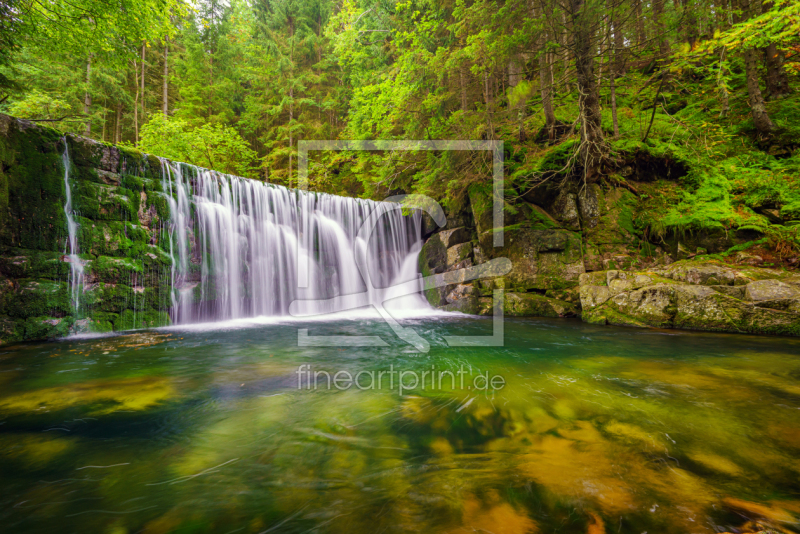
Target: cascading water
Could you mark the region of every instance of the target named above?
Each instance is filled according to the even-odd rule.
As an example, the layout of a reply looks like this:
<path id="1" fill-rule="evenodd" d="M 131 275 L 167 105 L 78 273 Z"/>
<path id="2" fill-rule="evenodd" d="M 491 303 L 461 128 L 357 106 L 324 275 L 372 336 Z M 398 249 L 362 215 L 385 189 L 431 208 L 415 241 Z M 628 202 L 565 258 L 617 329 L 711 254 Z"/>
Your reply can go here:
<path id="1" fill-rule="evenodd" d="M 70 273 L 69 280 L 71 304 L 75 315 L 79 317 L 80 311 L 80 298 L 83 290 L 84 272 L 84 264 L 78 255 L 79 251 L 77 234 L 78 226 L 75 220 L 73 210 L 71 188 L 69 178 L 71 166 L 67 138 L 62 138 L 64 145 L 64 151 L 62 155 L 62 161 L 64 169 L 65 197 L 64 211 L 67 221 L 68 237 L 64 253 L 67 258 L 70 265 Z"/>
<path id="2" fill-rule="evenodd" d="M 393 204 L 292 190 L 274 185 L 162 160 L 163 187 L 170 209 L 168 250 L 172 258 L 172 318 L 175 323 L 233 319 L 245 317 L 288 315 L 293 301 L 292 314 L 313 315 L 357 308 L 392 298 L 391 285 L 417 280 L 416 259 L 420 248 L 421 218 L 418 213 L 406 217 Z M 416 310 L 430 308 L 419 294 L 396 298 L 392 310 Z M 307 287 L 299 287 L 298 260 L 308 267 Z M 378 220 L 370 236 L 359 235 L 359 230 L 368 218 Z M 359 254 L 370 281 L 365 283 L 356 260 Z"/>

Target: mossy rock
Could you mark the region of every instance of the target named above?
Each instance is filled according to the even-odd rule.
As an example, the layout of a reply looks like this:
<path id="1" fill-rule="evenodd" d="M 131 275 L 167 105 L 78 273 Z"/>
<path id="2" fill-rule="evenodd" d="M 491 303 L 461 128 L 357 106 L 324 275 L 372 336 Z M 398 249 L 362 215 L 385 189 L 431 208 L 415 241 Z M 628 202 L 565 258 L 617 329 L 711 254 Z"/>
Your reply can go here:
<path id="1" fill-rule="evenodd" d="M 68 283 L 42 279 L 21 279 L 16 281 L 16 286 L 13 292 L 5 295 L 4 310 L 9 316 L 23 318 L 43 316 L 52 317 L 63 317 L 72 311 Z"/>
<path id="2" fill-rule="evenodd" d="M 118 314 L 134 306 L 139 302 L 144 300 L 143 291 L 141 294 L 136 292 L 130 285 L 124 284 L 98 283 L 96 286 L 86 290 L 83 295 L 83 299 L 87 307 L 96 310 Z"/>
<path id="3" fill-rule="evenodd" d="M 475 315 L 479 313 L 479 305 L 478 298 L 471 296 L 470 297 L 466 297 L 444 305 L 438 308 L 444 311 L 457 312 L 471 315 Z"/>
<path id="4" fill-rule="evenodd" d="M 152 310 L 138 311 L 127 309 L 117 316 L 114 326 L 114 330 L 126 330 L 133 329 L 152 328 L 171 325 L 171 321 L 169 315 L 166 311 L 156 311 Z"/>
<path id="5" fill-rule="evenodd" d="M 55 251 L 60 250 L 61 238 L 66 228 L 66 221 L 63 209 L 64 187 L 64 171 L 60 155 L 64 148 L 61 134 L 52 129 L 35 125 L 0 114 L 0 245 Z"/>
<path id="6" fill-rule="evenodd" d="M 94 255 L 140 257 L 143 253 L 150 252 L 150 243 L 152 239 L 152 231 L 142 226 L 128 222 L 116 221 L 94 221 L 79 216 L 76 220 L 78 224 L 78 234 L 79 250 L 83 253 L 90 253 Z"/>
<path id="7" fill-rule="evenodd" d="M 73 202 L 75 210 L 83 217 L 95 220 L 106 220 L 138 222 L 138 214 L 140 206 L 140 193 L 123 187 L 116 187 L 103 184 L 97 184 L 86 182 L 82 182 L 73 186 Z"/>
<path id="8" fill-rule="evenodd" d="M 423 277 L 429 277 L 444 272 L 447 261 L 447 249 L 437 233 L 435 234 L 426 241 L 421 250 L 418 259 L 418 268 Z M 424 290 L 425 297 L 431 305 L 435 307 L 447 304 L 445 297 L 447 293 L 447 287 L 433 287 Z"/>
<path id="9" fill-rule="evenodd" d="M 25 331 L 24 326 L 24 320 L 16 318 L 12 318 L 5 316 L 0 316 L 0 346 L 11 343 L 19 342 L 25 339 L 24 335 Z"/>
<path id="10" fill-rule="evenodd" d="M 139 274 L 143 272 L 143 262 L 124 258 L 118 258 L 106 256 L 98 256 L 95 260 L 91 261 L 86 267 L 87 275 L 91 275 L 96 282 L 115 284 L 121 281 L 129 282 L 134 274 Z"/>
<path id="11" fill-rule="evenodd" d="M 506 293 L 504 296 L 504 313 L 509 316 L 530 316 L 553 317 L 575 317 L 578 313 L 578 309 L 574 304 L 533 293 Z"/>
<path id="12" fill-rule="evenodd" d="M 23 325 L 24 331 L 24 340 L 50 339 L 64 337 L 68 335 L 74 322 L 73 317 L 60 317 L 60 318 L 45 316 L 30 317 L 25 320 Z"/>
<path id="13" fill-rule="evenodd" d="M 63 254 L 58 252 L 34 250 L 10 247 L 0 248 L 0 273 L 12 278 L 44 278 L 58 280 L 63 280 L 69 275 L 70 269 L 69 264 L 63 260 Z"/>
<path id="14" fill-rule="evenodd" d="M 579 309 L 575 304 L 533 293 L 519 293 L 509 292 L 504 294 L 503 307 L 504 315 L 512 317 L 573 317 L 579 314 Z M 479 313 L 483 315 L 493 315 L 493 299 L 489 297 L 479 298 Z"/>
<path id="15" fill-rule="evenodd" d="M 492 257 L 507 257 L 512 263 L 512 271 L 504 276 L 506 288 L 517 292 L 531 290 L 566 289 L 578 285 L 578 278 L 584 271 L 581 249 L 581 239 L 578 234 L 564 230 L 539 230 L 520 228 L 506 230 L 504 247 L 495 249 L 483 242 L 484 234 L 481 244 L 483 250 L 488 250 Z"/>
<path id="16" fill-rule="evenodd" d="M 797 201 L 783 206 L 780 211 L 780 214 L 783 219 L 790 221 L 800 220 L 800 201 Z"/>

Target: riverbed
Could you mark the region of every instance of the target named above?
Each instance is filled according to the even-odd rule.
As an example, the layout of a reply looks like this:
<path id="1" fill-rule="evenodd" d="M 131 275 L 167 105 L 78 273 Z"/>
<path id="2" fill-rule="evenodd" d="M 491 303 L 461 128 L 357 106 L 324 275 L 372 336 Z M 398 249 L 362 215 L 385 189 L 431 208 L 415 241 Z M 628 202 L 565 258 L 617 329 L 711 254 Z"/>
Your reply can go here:
<path id="1" fill-rule="evenodd" d="M 592 326 L 576 320 L 506 319 L 502 346 L 448 347 L 445 336 L 492 335 L 492 319 L 436 315 L 400 321 L 430 343 L 430 352 L 420 352 L 397 337 L 387 325 L 368 317 L 304 322 L 265 319 L 130 332 L 115 335 L 0 347 L 0 522 L 3 532 L 220 532 L 370 532 L 731 532 L 753 519 L 793 532 L 800 517 L 800 340 L 795 339 Z M 351 346 L 330 336 L 379 336 L 386 346 Z M 298 328 L 313 338 L 298 341 Z"/>

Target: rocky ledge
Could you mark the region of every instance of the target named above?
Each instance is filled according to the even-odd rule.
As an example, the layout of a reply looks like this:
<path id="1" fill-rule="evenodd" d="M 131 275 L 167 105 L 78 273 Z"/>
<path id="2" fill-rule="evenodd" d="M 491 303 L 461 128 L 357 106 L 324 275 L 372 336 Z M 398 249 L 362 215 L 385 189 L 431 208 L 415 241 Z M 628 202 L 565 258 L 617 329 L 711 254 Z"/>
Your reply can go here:
<path id="1" fill-rule="evenodd" d="M 681 261 L 662 269 L 635 271 L 608 270 L 581 274 L 579 283 L 582 320 L 591 323 L 643 327 L 672 328 L 713 331 L 786 335 L 800 335 L 800 275 L 767 268 L 735 267 L 715 262 Z"/>
<path id="2" fill-rule="evenodd" d="M 730 265 L 714 260 L 685 260 L 644 269 L 584 271 L 579 255 L 574 259 L 569 252 L 569 239 L 558 234 L 526 234 L 525 248 L 529 254 L 514 258 L 514 248 L 499 251 L 511 252 L 512 270 L 506 276 L 467 281 L 462 269 L 472 267 L 481 251 L 467 243 L 451 243 L 459 240 L 460 230 L 452 230 L 433 235 L 426 244 L 420 257 L 420 271 L 426 276 L 441 274 L 451 284 L 426 289 L 426 296 L 431 304 L 443 310 L 491 316 L 493 289 L 504 289 L 504 314 L 510 316 L 577 317 L 592 324 L 800 336 L 800 274 L 774 269 L 740 265 Z"/>

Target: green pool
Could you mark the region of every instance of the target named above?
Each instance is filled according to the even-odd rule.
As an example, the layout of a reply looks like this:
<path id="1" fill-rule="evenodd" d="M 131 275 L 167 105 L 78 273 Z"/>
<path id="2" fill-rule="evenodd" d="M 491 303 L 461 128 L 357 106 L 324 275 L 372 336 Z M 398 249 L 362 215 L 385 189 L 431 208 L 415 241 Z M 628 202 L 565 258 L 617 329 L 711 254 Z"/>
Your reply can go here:
<path id="1" fill-rule="evenodd" d="M 403 320 L 432 344 L 430 352 L 422 355 L 394 336 L 387 326 L 366 318 L 304 323 L 235 323 L 178 328 L 0 348 L 0 528 L 3 532 L 214 533 L 543 532 L 674 532 L 797 531 L 800 514 L 800 340 L 777 338 L 597 327 L 570 320 L 506 320 L 504 346 L 449 348 L 443 336 L 490 334 L 491 319 L 441 317 Z M 298 347 L 298 326 L 312 335 L 380 335 L 389 347 Z"/>

